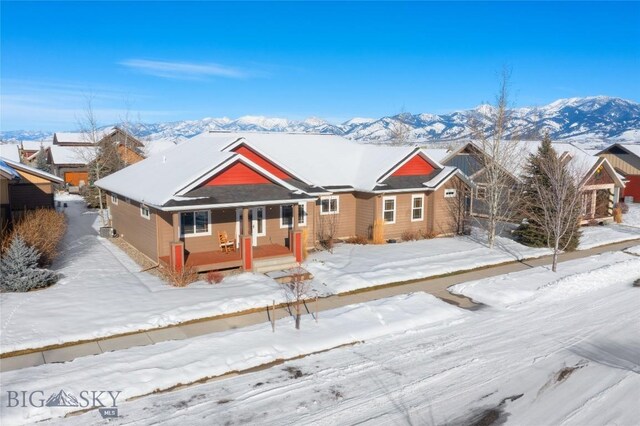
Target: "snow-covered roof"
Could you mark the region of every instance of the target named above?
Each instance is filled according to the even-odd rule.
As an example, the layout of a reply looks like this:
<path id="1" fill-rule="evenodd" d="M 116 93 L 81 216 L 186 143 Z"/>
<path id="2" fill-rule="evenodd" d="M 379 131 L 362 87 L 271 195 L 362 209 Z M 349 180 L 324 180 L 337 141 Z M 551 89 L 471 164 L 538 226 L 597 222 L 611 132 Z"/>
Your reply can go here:
<path id="1" fill-rule="evenodd" d="M 168 149 L 162 153 L 155 155 L 127 167 L 96 182 L 97 185 L 106 190 L 150 205 L 161 206 L 170 200 L 173 195 L 191 183 L 205 175 L 215 167 L 237 154 L 221 151 L 221 146 L 204 139 L 194 139 Z"/>
<path id="2" fill-rule="evenodd" d="M 618 144 L 621 146 L 625 149 L 637 156 L 640 157 L 640 144 Z"/>
<path id="3" fill-rule="evenodd" d="M 90 150 L 95 149 L 92 147 L 71 147 L 52 145 L 49 148 L 51 152 L 53 163 L 58 165 L 62 164 L 77 165 L 83 165 L 88 163 L 84 157 L 90 156 Z"/>
<path id="4" fill-rule="evenodd" d="M 427 153 L 429 157 L 438 162 L 441 162 L 451 151 L 447 149 L 426 148 L 422 150 Z"/>
<path id="5" fill-rule="evenodd" d="M 399 163 L 421 152 L 439 169 L 443 166 L 416 147 L 397 147 L 364 145 L 333 135 L 243 132 L 239 133 L 205 132 L 98 181 L 98 185 L 104 189 L 147 204 L 162 206 L 181 190 L 206 175 L 218 166 L 234 157 L 242 157 L 230 150 L 239 144 L 244 143 L 306 184 L 318 187 L 350 187 L 356 190 L 371 191 L 382 176 Z M 252 163 L 255 169 L 260 167 Z"/>
<path id="6" fill-rule="evenodd" d="M 63 183 L 64 181 L 60 178 L 50 173 L 45 172 L 39 169 L 2 157 L 0 157 L 0 161 L 1 161 L 6 165 L 18 171 L 22 171 L 42 177 L 56 183 Z"/>
<path id="7" fill-rule="evenodd" d="M 97 130 L 94 138 L 89 137 L 86 133 L 82 132 L 57 132 L 53 135 L 59 143 L 85 144 L 94 142 L 92 140 L 98 141 L 111 133 L 115 130 L 115 127 L 108 127 L 106 128 Z"/>
<path id="8" fill-rule="evenodd" d="M 9 179 L 19 179 L 20 177 L 16 170 L 6 163 L 3 158 L 0 157 L 0 173 L 4 176 Z"/>
<path id="9" fill-rule="evenodd" d="M 19 145 L 11 143 L 4 143 L 0 145 L 0 156 L 7 158 L 14 161 L 20 161 L 19 149 Z"/>

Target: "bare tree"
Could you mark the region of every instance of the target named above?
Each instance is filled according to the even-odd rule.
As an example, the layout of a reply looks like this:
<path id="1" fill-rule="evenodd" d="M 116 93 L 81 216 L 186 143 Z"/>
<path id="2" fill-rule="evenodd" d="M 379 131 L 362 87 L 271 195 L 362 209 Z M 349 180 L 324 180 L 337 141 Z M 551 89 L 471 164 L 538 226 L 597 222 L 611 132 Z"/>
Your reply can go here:
<path id="1" fill-rule="evenodd" d="M 549 154 L 538 159 L 539 174 L 529 177 L 530 186 L 529 190 L 533 191 L 532 202 L 536 202 L 535 208 L 529 209 L 530 220 L 535 221 L 541 228 L 546 236 L 547 246 L 553 250 L 552 271 L 557 272 L 558 254 L 565 250 L 572 240 L 573 235 L 578 232 L 582 206 L 582 191 L 583 181 L 587 167 L 567 154 L 559 155 L 552 149 Z"/>
<path id="2" fill-rule="evenodd" d="M 451 182 L 451 186 L 446 189 L 453 190 L 452 194 L 446 198 L 445 197 L 446 207 L 448 211 L 449 225 L 447 232 L 452 231 L 457 235 L 463 235 L 468 233 L 469 229 L 469 219 L 468 198 L 470 194 L 469 188 L 465 182 L 458 178 L 454 178 Z"/>
<path id="3" fill-rule="evenodd" d="M 302 314 L 302 307 L 305 297 L 309 297 L 309 293 L 311 288 L 310 282 L 304 279 L 304 270 L 298 266 L 294 271 L 291 282 L 285 285 L 286 299 L 295 304 L 295 325 L 296 329 L 300 329 L 300 326 Z"/>
<path id="4" fill-rule="evenodd" d="M 329 199 L 321 200 L 320 210 L 322 210 L 322 203 L 324 202 L 329 203 L 327 207 L 330 212 L 329 213 L 316 215 L 318 218 L 317 225 L 317 237 L 318 241 L 323 248 L 328 250 L 331 253 L 333 253 L 334 240 L 336 239 L 340 223 L 340 215 L 336 212 L 331 212 L 336 210 L 333 197 Z"/>
<path id="5" fill-rule="evenodd" d="M 392 145 L 396 145 L 398 146 L 407 144 L 409 142 L 411 131 L 411 127 L 406 121 L 411 116 L 403 111 L 395 117 L 390 119 L 388 128 L 387 133 L 388 138 Z"/>
<path id="6" fill-rule="evenodd" d="M 511 112 L 508 104 L 509 92 L 510 70 L 504 69 L 501 76 L 499 92 L 496 98 L 495 106 L 487 108 L 483 118 L 472 118 L 469 124 L 476 148 L 480 151 L 476 158 L 479 163 L 481 170 L 476 180 L 482 183 L 484 208 L 486 217 L 481 223 L 487 232 L 488 247 L 493 247 L 500 222 L 513 220 L 515 210 L 518 205 L 521 188 L 518 184 L 517 174 L 523 161 L 524 155 L 516 133 L 513 129 Z"/>

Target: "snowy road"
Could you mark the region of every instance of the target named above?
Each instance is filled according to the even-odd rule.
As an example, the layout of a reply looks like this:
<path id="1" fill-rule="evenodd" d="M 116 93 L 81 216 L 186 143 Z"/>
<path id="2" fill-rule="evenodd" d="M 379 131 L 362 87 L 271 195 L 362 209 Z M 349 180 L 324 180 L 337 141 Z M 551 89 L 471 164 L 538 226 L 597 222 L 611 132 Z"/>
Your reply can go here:
<path id="1" fill-rule="evenodd" d="M 478 420 L 503 419 L 512 424 L 634 425 L 640 417 L 640 323 L 640 289 L 631 287 L 633 280 L 640 275 L 640 259 L 615 253 L 594 271 L 541 285 L 535 295 L 509 307 L 490 307 L 474 312 L 447 326 L 432 326 L 312 356 L 250 374 L 144 398 L 119 405 L 121 418 L 115 424 L 247 424 L 472 424 Z M 64 424 L 86 424 L 99 418 L 95 411 L 81 416 L 65 419 Z M 502 278 L 503 285 L 518 287 L 527 278 L 517 274 Z M 590 260 L 580 260 L 587 271 Z"/>

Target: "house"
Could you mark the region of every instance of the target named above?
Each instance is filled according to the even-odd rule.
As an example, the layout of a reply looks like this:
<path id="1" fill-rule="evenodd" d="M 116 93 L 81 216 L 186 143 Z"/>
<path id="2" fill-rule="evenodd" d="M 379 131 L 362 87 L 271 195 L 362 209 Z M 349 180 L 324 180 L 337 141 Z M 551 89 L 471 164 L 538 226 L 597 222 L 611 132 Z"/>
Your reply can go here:
<path id="1" fill-rule="evenodd" d="M 49 143 L 37 142 L 22 142 L 19 147 L 21 161 L 27 164 L 34 164 L 41 146 L 46 150 L 47 162 L 50 166 L 53 173 L 64 179 L 65 183 L 72 187 L 80 187 L 89 183 L 87 163 L 88 159 L 92 158 L 96 145 L 106 142 L 111 142 L 117 145 L 118 151 L 125 164 L 132 164 L 144 158 L 143 152 L 144 146 L 140 141 L 125 131 L 117 127 L 110 127 L 100 130 L 94 137 L 82 132 L 56 132 L 53 137 L 53 141 Z"/>
<path id="2" fill-rule="evenodd" d="M 0 208 L 1 212 L 0 225 L 4 227 L 7 223 L 21 215 L 24 211 L 39 208 L 54 208 L 54 185 L 63 183 L 62 179 L 58 177 L 40 170 L 0 156 Z"/>
<path id="3" fill-rule="evenodd" d="M 617 172 L 622 175 L 627 182 L 620 199 L 628 197 L 632 197 L 634 202 L 640 202 L 640 144 L 628 144 L 616 143 L 601 151 L 597 155 L 607 159 Z"/>
<path id="4" fill-rule="evenodd" d="M 456 232 L 460 220 L 454 213 L 459 200 L 469 188 L 470 181 L 455 168 L 442 166 L 419 148 L 363 145 L 332 135 L 277 133 L 232 133 L 206 132 L 176 146 L 97 181 L 96 185 L 107 192 L 112 225 L 117 233 L 152 260 L 179 268 L 184 262 L 200 271 L 238 267 L 261 270 L 265 259 L 277 257 L 288 258 L 293 263 L 301 260 L 303 244 L 309 246 L 317 242 L 358 236 L 371 237 L 376 222 L 387 239 L 400 239 L 405 232 L 420 232 L 426 235 L 444 235 Z M 224 231 L 235 244 L 236 252 L 222 253 L 218 235 Z"/>
<path id="5" fill-rule="evenodd" d="M 586 224 L 594 220 L 601 222 L 613 220 L 613 207 L 625 185 L 619 174 L 614 169 L 606 158 L 593 156 L 581 149 L 569 143 L 552 143 L 553 147 L 559 156 L 564 156 L 585 172 L 580 184 L 583 192 L 582 211 L 582 224 Z M 487 189 L 487 184 L 483 179 L 482 156 L 486 155 L 478 144 L 473 142 L 468 142 L 451 152 L 440 161 L 444 165 L 458 168 L 477 184 L 470 200 L 470 214 L 479 217 L 485 217 L 487 213 L 487 206 L 485 202 L 485 196 Z M 515 164 L 506 172 L 512 179 L 510 185 L 514 187 L 521 184 L 524 172 L 523 168 L 529 156 L 537 152 L 540 142 L 536 141 L 520 141 L 518 145 L 518 151 L 514 158 Z"/>

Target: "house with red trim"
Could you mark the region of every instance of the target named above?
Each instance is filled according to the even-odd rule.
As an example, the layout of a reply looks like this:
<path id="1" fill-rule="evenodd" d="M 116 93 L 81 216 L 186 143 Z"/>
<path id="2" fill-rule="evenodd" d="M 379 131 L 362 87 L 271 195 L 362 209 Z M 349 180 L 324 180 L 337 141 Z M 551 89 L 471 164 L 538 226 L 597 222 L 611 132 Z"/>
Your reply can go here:
<path id="1" fill-rule="evenodd" d="M 606 158 L 618 173 L 623 176 L 626 181 L 626 186 L 619 196 L 622 201 L 627 197 L 633 197 L 633 202 L 640 203 L 640 144 L 628 144 L 616 143 L 601 151 L 597 155 L 601 157 Z"/>
<path id="2" fill-rule="evenodd" d="M 186 264 L 200 271 L 231 268 L 262 271 L 302 261 L 302 246 L 313 246 L 318 242 L 359 236 L 370 239 L 377 223 L 386 240 L 397 240 L 407 233 L 435 236 L 455 234 L 461 224 L 456 209 L 472 184 L 457 168 L 443 166 L 418 147 L 396 147 L 359 144 L 334 135 L 278 133 L 238 133 L 206 132 L 170 149 L 141 161 L 96 182 L 106 192 L 112 225 L 116 233 L 155 262 L 176 267 Z M 229 253 L 221 251 L 219 233 L 226 233 L 236 250 Z"/>

